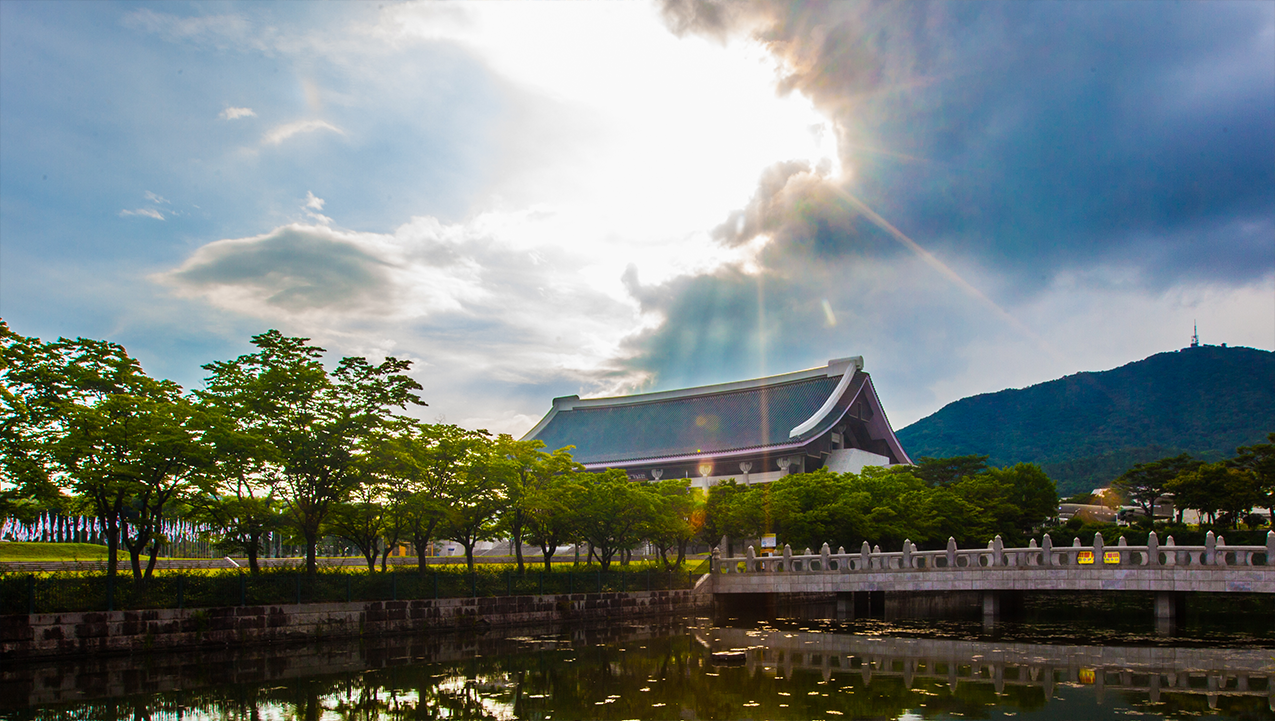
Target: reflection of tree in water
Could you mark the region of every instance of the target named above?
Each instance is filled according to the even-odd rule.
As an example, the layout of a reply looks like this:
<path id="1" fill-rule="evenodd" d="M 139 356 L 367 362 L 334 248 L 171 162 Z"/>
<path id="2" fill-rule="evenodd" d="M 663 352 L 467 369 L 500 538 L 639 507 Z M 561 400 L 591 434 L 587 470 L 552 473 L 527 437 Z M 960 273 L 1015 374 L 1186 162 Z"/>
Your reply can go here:
<path id="1" fill-rule="evenodd" d="M 437 635 L 330 657 L 340 662 L 361 663 L 381 668 L 292 680 L 217 686 L 202 690 L 79 704 L 9 715 L 15 719 L 223 719 L 253 721 L 264 718 L 304 721 L 333 718 L 351 721 L 395 721 L 413 719 L 654 719 L 677 718 L 719 719 L 896 718 L 906 711 L 928 718 L 955 716 L 984 718 L 1001 711 L 1037 712 L 1049 702 L 1042 687 L 1017 676 L 1027 670 L 1006 667 L 1000 687 L 986 667 L 971 676 L 970 666 L 955 667 L 956 687 L 949 685 L 946 665 L 906 675 L 907 663 L 896 657 L 883 666 L 820 669 L 823 658 L 811 653 L 798 658 L 808 664 L 787 670 L 784 663 L 714 666 L 707 648 L 684 629 L 666 629 L 637 636 L 608 633 L 506 640 Z M 1206 697 L 1165 691 L 1158 704 L 1150 704 L 1145 694 L 1123 694 L 1135 708 L 1175 719 L 1211 713 Z M 1218 710 L 1237 718 L 1271 718 L 1265 697 L 1221 697 Z M 269 660 L 260 661 L 260 678 L 270 678 Z M 413 661 L 441 657 L 464 659 L 438 662 Z"/>

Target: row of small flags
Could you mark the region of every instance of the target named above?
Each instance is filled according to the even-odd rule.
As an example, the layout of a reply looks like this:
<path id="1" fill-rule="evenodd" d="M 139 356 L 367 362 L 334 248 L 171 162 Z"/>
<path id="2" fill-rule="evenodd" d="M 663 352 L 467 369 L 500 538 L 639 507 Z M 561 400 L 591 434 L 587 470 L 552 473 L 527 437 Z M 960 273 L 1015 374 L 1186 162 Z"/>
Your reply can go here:
<path id="1" fill-rule="evenodd" d="M 67 516 L 47 512 L 40 515 L 30 524 L 15 518 L 9 518 L 0 523 L 0 539 L 11 541 L 46 542 L 78 542 L 101 543 L 106 541 L 106 527 L 97 517 Z M 210 527 L 180 519 L 163 519 L 160 523 L 160 532 L 170 543 L 197 541 L 212 530 Z"/>

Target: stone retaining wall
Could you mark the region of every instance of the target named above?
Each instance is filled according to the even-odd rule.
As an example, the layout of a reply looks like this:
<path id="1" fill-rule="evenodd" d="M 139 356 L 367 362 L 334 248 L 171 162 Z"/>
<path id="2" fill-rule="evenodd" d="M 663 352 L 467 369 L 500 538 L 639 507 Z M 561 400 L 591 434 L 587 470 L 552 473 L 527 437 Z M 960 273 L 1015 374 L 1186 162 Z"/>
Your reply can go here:
<path id="1" fill-rule="evenodd" d="M 206 646 L 224 646 L 438 630 L 473 629 L 560 621 L 613 619 L 688 613 L 712 603 L 712 596 L 685 590 L 645 592 L 493 597 L 205 608 L 5 615 L 0 617 L 0 660 L 130 652 Z"/>

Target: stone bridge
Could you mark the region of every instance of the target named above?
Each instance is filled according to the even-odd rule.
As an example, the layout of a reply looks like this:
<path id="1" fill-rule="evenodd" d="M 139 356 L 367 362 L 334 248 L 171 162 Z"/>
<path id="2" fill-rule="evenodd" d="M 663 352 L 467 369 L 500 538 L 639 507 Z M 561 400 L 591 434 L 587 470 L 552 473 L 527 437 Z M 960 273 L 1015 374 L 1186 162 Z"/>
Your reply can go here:
<path id="1" fill-rule="evenodd" d="M 1101 534 L 1096 535 L 1092 546 L 1083 546 L 1078 538 L 1069 546 L 1054 546 L 1048 533 L 1038 547 L 1034 539 L 1027 548 L 1005 548 L 999 535 L 986 548 L 959 549 L 951 538 L 945 550 L 920 551 L 908 540 L 900 552 L 883 552 L 864 543 L 858 553 L 832 552 L 826 543 L 818 553 L 794 554 L 788 545 L 780 555 L 758 556 L 750 545 L 744 557 L 723 558 L 715 548 L 710 565 L 710 579 L 700 589 L 715 594 L 852 594 L 864 592 L 925 593 L 981 592 L 984 616 L 999 616 L 1003 592 L 1059 591 L 1133 591 L 1154 592 L 1157 619 L 1172 619 L 1180 613 L 1185 592 L 1275 594 L 1275 531 L 1268 532 L 1265 546 L 1230 545 L 1210 531 L 1203 546 L 1177 546 L 1170 535 L 1162 545 L 1153 531 L 1146 546 L 1128 546 L 1123 538 L 1114 546 L 1105 546 Z"/>
<path id="2" fill-rule="evenodd" d="M 1249 649 L 1089 646 L 870 636 L 765 629 L 709 628 L 696 630 L 696 636 L 711 652 L 742 652 L 750 675 L 760 672 L 789 678 L 797 670 L 820 673 L 826 682 L 835 674 L 855 674 L 867 685 L 876 677 L 900 677 L 909 689 L 922 678 L 946 683 L 954 694 L 959 684 L 990 684 L 999 695 L 1007 685 L 1040 687 L 1046 699 L 1053 697 L 1055 685 L 1086 685 L 1094 687 L 1101 705 L 1103 692 L 1145 692 L 1153 703 L 1160 701 L 1161 694 L 1185 694 L 1205 696 L 1210 707 L 1216 707 L 1219 696 L 1254 696 L 1266 698 L 1268 707 L 1275 712 L 1275 659 L 1269 649 Z"/>

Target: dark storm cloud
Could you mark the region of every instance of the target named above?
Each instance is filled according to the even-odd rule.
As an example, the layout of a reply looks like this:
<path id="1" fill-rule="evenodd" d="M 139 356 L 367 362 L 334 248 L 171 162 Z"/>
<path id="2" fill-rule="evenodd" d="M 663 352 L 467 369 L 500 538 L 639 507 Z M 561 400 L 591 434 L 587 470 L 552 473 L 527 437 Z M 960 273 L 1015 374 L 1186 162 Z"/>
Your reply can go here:
<path id="1" fill-rule="evenodd" d="M 763 41 L 789 68 L 780 88 L 805 93 L 837 122 L 843 163 L 855 173 L 846 187 L 931 250 L 973 258 L 1011 273 L 1011 278 L 1035 285 L 1042 273 L 1111 263 L 1134 267 L 1151 288 L 1188 280 L 1246 283 L 1271 272 L 1275 260 L 1275 216 L 1275 5 L 1267 3 L 908 3 L 789 3 L 737 5 L 673 2 L 664 7 L 671 29 L 719 37 L 744 31 Z M 779 228 L 786 242 L 823 247 L 825 256 L 841 245 L 865 249 L 862 229 L 845 227 L 846 210 L 834 195 L 813 181 L 783 189 L 783 207 L 749 208 L 718 232 L 727 242 Z M 774 195 L 764 178 L 753 206 Z M 795 174 L 782 166 L 771 174 L 792 179 Z M 749 213 L 770 223 L 750 223 Z"/>

